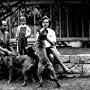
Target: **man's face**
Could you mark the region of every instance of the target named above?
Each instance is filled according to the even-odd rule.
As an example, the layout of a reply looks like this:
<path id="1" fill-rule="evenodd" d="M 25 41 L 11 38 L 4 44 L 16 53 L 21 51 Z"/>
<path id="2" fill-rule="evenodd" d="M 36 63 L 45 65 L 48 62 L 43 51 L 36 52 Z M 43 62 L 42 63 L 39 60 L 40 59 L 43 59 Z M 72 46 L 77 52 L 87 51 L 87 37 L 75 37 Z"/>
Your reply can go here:
<path id="1" fill-rule="evenodd" d="M 49 20 L 48 19 L 44 19 L 42 23 L 43 28 L 48 28 L 49 24 Z"/>
<path id="2" fill-rule="evenodd" d="M 2 27 L 3 31 L 9 30 L 8 29 L 8 28 L 7 24 L 3 24 Z"/>

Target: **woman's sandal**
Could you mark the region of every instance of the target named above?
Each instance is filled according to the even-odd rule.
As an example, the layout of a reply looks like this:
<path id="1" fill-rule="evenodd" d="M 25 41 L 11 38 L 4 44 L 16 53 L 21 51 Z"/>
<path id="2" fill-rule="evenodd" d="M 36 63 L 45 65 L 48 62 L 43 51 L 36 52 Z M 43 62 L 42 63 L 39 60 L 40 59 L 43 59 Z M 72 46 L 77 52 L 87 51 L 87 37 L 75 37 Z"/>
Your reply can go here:
<path id="1" fill-rule="evenodd" d="M 67 74 L 80 74 L 80 72 L 75 70 L 69 70 L 64 72 Z"/>

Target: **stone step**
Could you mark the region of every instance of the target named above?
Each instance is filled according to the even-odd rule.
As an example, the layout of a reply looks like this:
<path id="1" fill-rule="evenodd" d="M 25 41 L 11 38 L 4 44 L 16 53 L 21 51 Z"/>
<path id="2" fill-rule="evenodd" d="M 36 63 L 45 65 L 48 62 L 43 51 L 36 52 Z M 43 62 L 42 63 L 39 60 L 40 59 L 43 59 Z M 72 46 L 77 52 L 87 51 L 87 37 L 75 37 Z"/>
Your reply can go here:
<path id="1" fill-rule="evenodd" d="M 82 61 L 82 62 L 86 62 L 87 63 L 88 62 L 89 64 L 90 60 L 90 54 L 78 54 L 74 55 L 61 55 L 60 58 L 63 62 L 67 62 L 68 61 L 74 63 L 78 63 Z"/>
<path id="2" fill-rule="evenodd" d="M 84 75 L 90 75 L 90 54 L 79 54 L 75 55 L 62 55 L 60 56 L 60 60 L 64 62 L 64 63 L 68 68 L 77 70 L 83 74 Z M 56 70 L 57 72 L 61 72 L 62 70 L 62 69 L 57 63 L 56 68 Z"/>

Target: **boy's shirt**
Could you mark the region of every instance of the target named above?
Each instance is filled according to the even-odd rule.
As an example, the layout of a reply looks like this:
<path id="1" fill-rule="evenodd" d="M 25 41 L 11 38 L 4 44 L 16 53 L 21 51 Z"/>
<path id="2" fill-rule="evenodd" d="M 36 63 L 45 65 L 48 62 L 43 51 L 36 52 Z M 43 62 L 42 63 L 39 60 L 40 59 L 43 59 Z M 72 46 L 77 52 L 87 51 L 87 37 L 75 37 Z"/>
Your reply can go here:
<path id="1" fill-rule="evenodd" d="M 21 26 L 22 27 L 26 27 L 25 37 L 26 37 L 30 36 L 31 32 L 31 30 L 28 25 L 19 25 L 17 29 L 16 36 L 17 37 L 19 37 L 20 31 Z"/>

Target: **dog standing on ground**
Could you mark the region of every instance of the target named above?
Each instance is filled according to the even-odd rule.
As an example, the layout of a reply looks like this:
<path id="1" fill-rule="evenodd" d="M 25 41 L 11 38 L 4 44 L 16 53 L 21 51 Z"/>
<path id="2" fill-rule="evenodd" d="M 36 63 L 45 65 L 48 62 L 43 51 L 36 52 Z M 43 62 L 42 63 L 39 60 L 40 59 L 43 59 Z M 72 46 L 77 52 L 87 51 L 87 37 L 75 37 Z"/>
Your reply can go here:
<path id="1" fill-rule="evenodd" d="M 14 60 L 13 65 L 14 67 L 19 69 L 19 71 L 20 69 L 24 78 L 24 82 L 23 82 L 22 86 L 25 86 L 26 85 L 27 75 L 28 70 L 30 73 L 31 74 L 33 75 L 33 78 L 36 79 L 37 73 L 37 68 L 39 59 L 37 55 L 36 56 L 34 49 L 33 51 L 33 47 L 29 46 L 31 47 L 28 46 L 26 49 L 27 53 L 26 51 L 27 55 L 23 55 L 17 56 L 15 62 Z M 31 71 L 32 71 L 32 72 L 31 73 Z M 32 74 L 32 73 L 33 73 L 34 74 Z"/>
<path id="2" fill-rule="evenodd" d="M 27 47 L 27 55 L 12 56 L 3 56 L 5 57 L 1 60 L 3 61 L 0 61 L 0 67 L 2 63 L 3 64 L 3 66 L 4 64 L 7 69 L 9 74 L 9 78 L 8 83 L 12 83 L 11 82 L 13 79 L 13 72 L 15 69 L 21 72 L 24 79 L 22 86 L 25 86 L 26 84 L 27 77 L 27 73 L 29 70 L 31 75 L 31 68 L 33 73 L 33 74 L 36 78 L 37 74 L 37 68 L 39 59 L 38 58 L 36 54 L 35 53 L 35 52 L 32 47 Z"/>
<path id="3" fill-rule="evenodd" d="M 60 85 L 58 81 L 56 76 L 55 71 L 52 64 L 47 56 L 45 48 L 44 39 L 45 41 L 48 31 L 47 30 L 43 30 L 41 33 L 39 30 L 39 35 L 37 41 L 36 39 L 35 46 L 36 54 L 38 55 L 39 59 L 38 70 L 37 71 L 38 77 L 40 81 L 40 83 L 39 87 L 41 87 L 43 82 L 43 78 L 42 77 L 43 71 L 47 68 L 49 71 L 50 69 L 51 75 L 52 75 L 54 80 L 58 87 L 60 87 Z"/>

